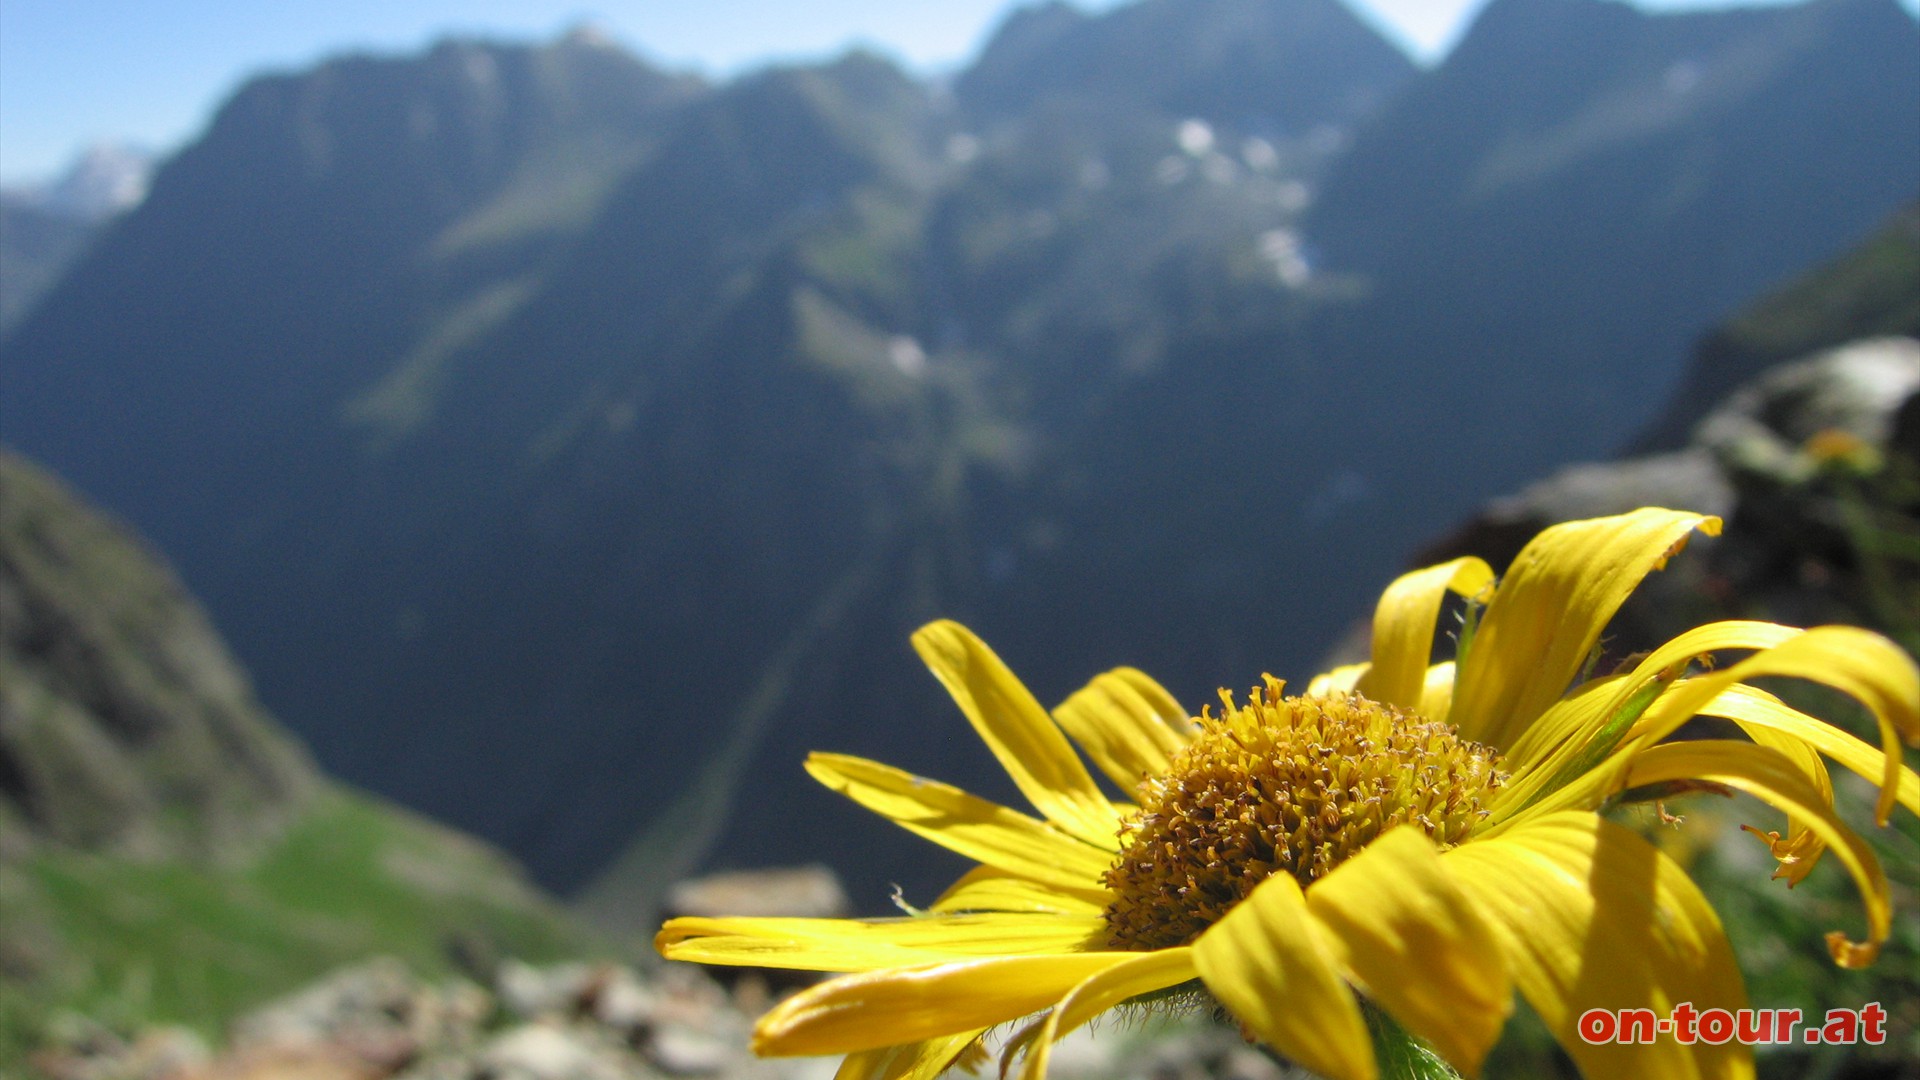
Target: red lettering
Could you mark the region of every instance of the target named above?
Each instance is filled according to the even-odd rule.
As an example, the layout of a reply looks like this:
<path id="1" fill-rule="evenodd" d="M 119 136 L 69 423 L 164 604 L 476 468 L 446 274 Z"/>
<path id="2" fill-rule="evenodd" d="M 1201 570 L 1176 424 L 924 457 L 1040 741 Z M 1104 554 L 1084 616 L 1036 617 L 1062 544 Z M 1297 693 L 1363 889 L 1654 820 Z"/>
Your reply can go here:
<path id="1" fill-rule="evenodd" d="M 1737 1037 L 1742 1044 L 1750 1045 L 1766 1041 L 1773 1026 L 1773 1010 L 1755 1009 L 1742 1009 L 1737 1015 L 1738 1028 Z"/>
<path id="2" fill-rule="evenodd" d="M 1691 1045 L 1696 1039 L 1695 1025 L 1698 1015 L 1690 1002 L 1684 1002 L 1675 1006 L 1672 1012 L 1675 1041 L 1685 1045 Z"/>
<path id="3" fill-rule="evenodd" d="M 1699 1039 L 1710 1045 L 1719 1045 L 1728 1042 L 1733 1036 L 1735 1025 L 1733 1016 L 1728 1010 L 1721 1008 L 1711 1008 L 1699 1014 Z"/>
<path id="4" fill-rule="evenodd" d="M 1580 1015 L 1577 1022 L 1578 1031 L 1582 1039 L 1589 1044 L 1611 1043 L 1617 1034 L 1617 1020 L 1610 1010 L 1596 1008 L 1587 1010 Z"/>
<path id="5" fill-rule="evenodd" d="M 1773 1041 L 1777 1043 L 1791 1043 L 1794 1030 L 1804 1017 L 1800 1009 L 1774 1009 L 1774 1028 Z"/>
<path id="6" fill-rule="evenodd" d="M 1829 1010 L 1822 1032 L 1821 1041 L 1827 1043 L 1849 1044 L 1859 1042 L 1859 1018 L 1851 1009 L 1837 1008 Z"/>
<path id="7" fill-rule="evenodd" d="M 1623 1043 L 1653 1043 L 1657 1029 L 1657 1017 L 1652 1009 L 1622 1009 L 1618 1015 L 1618 1034 L 1617 1041 Z"/>
<path id="8" fill-rule="evenodd" d="M 1887 1037 L 1884 1026 L 1887 1015 L 1881 1004 L 1876 1001 L 1864 1006 L 1860 1011 L 1864 1029 L 1863 1042 L 1872 1045 L 1883 1045 Z"/>

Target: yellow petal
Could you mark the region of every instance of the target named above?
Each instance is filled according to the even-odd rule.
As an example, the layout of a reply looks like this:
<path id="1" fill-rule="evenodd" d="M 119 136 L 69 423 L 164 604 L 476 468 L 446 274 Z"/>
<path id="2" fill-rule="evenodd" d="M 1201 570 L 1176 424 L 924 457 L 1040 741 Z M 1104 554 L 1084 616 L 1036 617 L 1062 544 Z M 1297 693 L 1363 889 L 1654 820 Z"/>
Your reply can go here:
<path id="1" fill-rule="evenodd" d="M 680 918 L 668 921 L 655 939 L 656 947 L 667 959 L 711 964 L 840 972 L 854 972 L 955 960 L 975 956 L 1050 954 L 1105 950 L 1110 933 L 1100 914 L 1080 915 L 984 913 L 866 920 L 786 918 Z"/>
<path id="2" fill-rule="evenodd" d="M 1110 674 L 1129 684 L 1135 691 L 1148 701 L 1155 713 L 1169 725 L 1181 746 L 1191 741 L 1194 727 L 1190 719 L 1192 714 L 1180 705 L 1177 699 L 1159 683 L 1143 672 L 1130 667 L 1115 668 Z"/>
<path id="3" fill-rule="evenodd" d="M 1356 664 L 1343 665 L 1316 676 L 1308 683 L 1307 696 L 1319 697 L 1354 691 L 1370 669 L 1371 663 L 1363 662 Z"/>
<path id="4" fill-rule="evenodd" d="M 1885 826 L 1898 797 L 1901 780 L 1902 739 L 1920 744 L 1920 669 L 1900 647 L 1874 632 L 1847 626 L 1823 626 L 1797 633 L 1731 666 L 1686 681 L 1657 701 L 1631 733 L 1643 745 L 1659 741 L 1697 713 L 1729 686 L 1764 676 L 1798 677 L 1826 685 L 1856 698 L 1873 713 L 1881 731 L 1884 760 L 1875 819 Z"/>
<path id="5" fill-rule="evenodd" d="M 1620 770 L 1598 770 L 1602 760 L 1656 743 L 1706 707 L 1719 692 L 1740 679 L 1765 675 L 1792 675 L 1822 682 L 1861 697 L 1879 716 L 1884 742 L 1893 756 L 1876 781 L 1893 783 L 1881 797 L 1882 822 L 1897 796 L 1900 748 L 1898 732 L 1920 726 L 1920 701 L 1901 696 L 1920 693 L 1920 675 L 1898 647 L 1869 632 L 1848 627 L 1824 627 L 1809 631 L 1762 622 L 1724 621 L 1685 631 L 1644 658 L 1630 674 L 1585 687 L 1552 708 L 1518 739 L 1508 762 L 1514 774 L 1491 802 L 1492 817 L 1476 831 L 1490 834 L 1522 808 L 1592 806 L 1615 790 L 1596 783 L 1602 774 L 1618 779 Z M 1695 678 L 1667 682 L 1695 659 L 1730 649 L 1759 650 L 1742 662 Z M 1624 732 L 1615 718 L 1636 716 Z"/>
<path id="6" fill-rule="evenodd" d="M 1516 985 L 1586 1077 L 1744 1079 L 1753 1076 L 1750 1052 L 1736 1043 L 1684 1045 L 1667 1036 L 1648 1043 L 1593 1045 L 1581 1039 L 1576 1023 L 1584 1010 L 1646 1008 L 1665 1018 L 1676 1004 L 1691 1002 L 1697 1009 L 1744 1007 L 1746 999 L 1739 971 L 1716 915 L 1681 868 L 1633 832 L 1584 811 L 1531 818 L 1496 839 L 1472 841 L 1443 853 L 1442 860 L 1495 926 Z"/>
<path id="7" fill-rule="evenodd" d="M 1367 995 L 1410 1032 L 1427 1040 L 1444 1059 L 1466 1074 L 1476 1074 L 1511 1010 L 1511 986 L 1495 932 L 1451 875 L 1434 846 L 1417 826 L 1405 825 L 1388 832 L 1305 891 L 1309 909 L 1330 932 L 1334 957 Z"/>
<path id="8" fill-rule="evenodd" d="M 1549 709 L 1520 738 L 1506 761 L 1512 771 L 1506 784 L 1497 790 L 1487 806 L 1492 816 L 1475 827 L 1474 833 L 1484 833 L 1543 800 L 1565 809 L 1567 789 L 1595 792 L 1592 802 L 1576 804 L 1583 808 L 1596 805 L 1614 789 L 1594 786 L 1600 779 L 1624 774 L 1619 768 L 1601 768 L 1627 739 L 1633 725 L 1660 695 L 1672 686 L 1680 667 L 1641 678 L 1637 675 L 1594 680 Z"/>
<path id="9" fill-rule="evenodd" d="M 1136 955 L 1122 951 L 1041 956 L 999 957 L 870 972 L 837 978 L 803 991 L 776 1006 L 756 1024 L 752 1049 L 765 1057 L 857 1052 L 978 1030 L 1048 1008 L 1089 977 Z"/>
<path id="10" fill-rule="evenodd" d="M 1165 773 L 1171 756 L 1190 741 L 1188 716 L 1182 711 L 1164 712 L 1172 697 L 1141 672 L 1122 669 L 1101 674 L 1055 709 L 1054 718 L 1105 774 L 1126 792 L 1132 792 L 1144 776 Z M 1143 689 L 1143 680 L 1159 693 Z"/>
<path id="11" fill-rule="evenodd" d="M 1574 738 L 1600 726 L 1617 706 L 1630 694 L 1621 691 L 1629 685 L 1623 677 L 1609 676 L 1589 680 L 1573 690 L 1566 698 L 1554 704 L 1520 735 L 1505 754 L 1506 764 L 1517 780 L 1521 770 L 1531 767 Z"/>
<path id="12" fill-rule="evenodd" d="M 914 647 L 1030 802 L 1048 820 L 1075 838 L 1116 851 L 1119 817 L 1052 718 L 998 656 L 972 632 L 952 621 L 938 621 L 921 628 L 912 637 Z"/>
<path id="13" fill-rule="evenodd" d="M 1464 738 L 1505 749 L 1560 696 L 1589 656 L 1606 624 L 1647 573 L 1665 564 L 1694 530 L 1718 534 L 1719 518 L 1650 507 L 1615 517 L 1565 523 L 1544 530 L 1523 548 L 1496 588 L 1457 675 L 1451 719 Z"/>
<path id="14" fill-rule="evenodd" d="M 1093 975 L 1078 985 L 1054 1008 L 1029 1043 L 1021 1080 L 1045 1080 L 1052 1043 L 1101 1013 L 1140 995 L 1156 992 L 1195 979 L 1197 975 L 1190 948 L 1171 948 L 1151 952 L 1130 954 L 1130 959 Z"/>
<path id="15" fill-rule="evenodd" d="M 1833 791 L 1830 777 L 1818 750 L 1806 740 L 1767 725 L 1742 723 L 1733 719 L 1755 743 L 1782 754 L 1796 773 L 1806 780 L 1824 805 L 1833 805 Z M 1775 832 L 1762 833 L 1757 829 L 1748 829 L 1765 841 L 1778 864 L 1774 877 L 1787 879 L 1790 886 L 1802 882 L 1817 864 L 1825 846 L 1819 830 L 1797 816 L 1789 815 L 1789 832 L 1784 840 Z M 1730 698 L 1730 692 L 1724 691 L 1702 711 L 1709 715 L 1719 715 L 1714 703 Z M 1753 688 L 1737 687 L 1732 689 L 1749 691 L 1772 698 Z M 1771 699 L 1781 710 L 1793 712 L 1776 699 Z M 1812 718 L 1801 716 L 1811 724 Z"/>
<path id="16" fill-rule="evenodd" d="M 1660 745 L 1636 755 L 1626 781 L 1632 786 L 1690 779 L 1720 784 L 1751 795 L 1782 810 L 1817 832 L 1849 869 L 1861 891 L 1868 921 L 1868 942 L 1850 943 L 1838 931 L 1827 936 L 1835 961 L 1845 967 L 1860 967 L 1872 962 L 1890 930 L 1891 899 L 1889 883 L 1871 848 L 1834 813 L 1831 803 L 1785 756 L 1771 748 L 1723 740 L 1701 740 Z"/>
<path id="17" fill-rule="evenodd" d="M 1449 591 L 1470 597 L 1482 591 L 1493 579 L 1491 568 L 1479 557 L 1467 556 L 1400 576 L 1385 590 L 1376 607 L 1372 630 L 1371 668 L 1357 689 L 1372 700 L 1411 709 L 1420 705 L 1442 602 Z"/>
<path id="18" fill-rule="evenodd" d="M 1309 910 L 1305 896 L 1291 875 L 1274 873 L 1222 919 L 1202 933 L 1192 946 L 1194 964 L 1207 988 L 1252 1034 L 1308 1069 L 1335 1080 L 1376 1080 L 1377 1070 L 1368 1032 L 1356 1001 L 1337 969 L 1330 935 Z"/>
<path id="19" fill-rule="evenodd" d="M 842 755 L 814 753 L 806 760 L 807 771 L 823 784 L 913 832 L 972 859 L 1050 887 L 1096 898 L 1103 894 L 1101 880 L 1111 861 L 1111 854 L 1074 839 L 1047 824 L 947 785 L 864 759 Z"/>
<path id="20" fill-rule="evenodd" d="M 1421 715 L 1438 722 L 1447 722 L 1451 707 L 1451 701 L 1456 673 L 1455 661 L 1446 661 L 1430 666 L 1426 671 L 1418 708 Z"/>
<path id="21" fill-rule="evenodd" d="M 1743 684 L 1737 684 L 1724 690 L 1700 710 L 1704 714 L 1734 720 L 1751 734 L 1758 728 L 1767 728 L 1798 739 L 1859 776 L 1878 784 L 1885 778 L 1885 753 L 1848 733 L 1787 706 L 1772 694 Z M 1901 766 L 1896 799 L 1911 812 L 1920 815 L 1920 777 L 1912 768 Z"/>
<path id="22" fill-rule="evenodd" d="M 1087 899 L 1083 896 L 1060 892 L 1025 878 L 984 866 L 971 870 L 945 892 L 928 909 L 936 913 L 983 912 L 1024 912 L 1075 915 L 1100 915 L 1107 904 Z"/>
<path id="23" fill-rule="evenodd" d="M 834 1080 L 933 1080 L 945 1072 L 986 1029 L 982 1028 L 902 1045 L 849 1054 L 835 1075 Z"/>

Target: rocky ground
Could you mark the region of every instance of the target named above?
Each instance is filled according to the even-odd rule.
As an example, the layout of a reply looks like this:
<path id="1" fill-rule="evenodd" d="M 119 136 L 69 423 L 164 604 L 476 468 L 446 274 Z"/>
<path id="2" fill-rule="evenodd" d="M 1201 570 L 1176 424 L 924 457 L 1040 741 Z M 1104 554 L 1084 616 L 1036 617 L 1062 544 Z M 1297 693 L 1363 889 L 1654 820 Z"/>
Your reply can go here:
<path id="1" fill-rule="evenodd" d="M 338 971 L 306 989 L 236 1020 L 223 1047 L 215 1051 L 201 1035 L 177 1026 L 120 1033 L 74 1014 L 59 1018 L 53 1042 L 28 1061 L 29 1073 L 44 1080 L 651 1080 L 668 1077 L 702 1077 L 717 1080 L 831 1080 L 838 1059 L 756 1060 L 745 1050 L 752 1012 L 769 999 L 764 983 L 738 982 L 731 993 L 699 971 L 677 965 L 648 975 L 616 964 L 502 965 L 486 987 L 471 980 L 424 981 L 392 959 L 377 959 Z M 1106 1023 L 1061 1045 L 1050 1074 L 1060 1080 L 1289 1080 L 1289 1074 L 1243 1043 L 1231 1030 L 1196 1019 L 1184 1022 Z"/>

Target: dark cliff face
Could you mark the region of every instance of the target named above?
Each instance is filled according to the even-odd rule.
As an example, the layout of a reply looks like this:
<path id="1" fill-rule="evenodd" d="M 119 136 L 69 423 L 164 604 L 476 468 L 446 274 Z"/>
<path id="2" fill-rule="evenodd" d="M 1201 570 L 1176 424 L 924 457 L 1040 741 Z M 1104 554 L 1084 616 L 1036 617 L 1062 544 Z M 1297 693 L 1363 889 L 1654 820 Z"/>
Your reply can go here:
<path id="1" fill-rule="evenodd" d="M 947 614 L 973 621 L 1049 702 L 1118 662 L 1151 669 L 1194 705 L 1267 669 L 1296 679 L 1420 537 L 1483 493 L 1610 439 L 1653 401 L 1720 294 L 1766 285 L 1767 259 L 1721 261 L 1761 234 L 1790 256 L 1849 243 L 1847 208 L 1887 200 L 1879 170 L 1920 185 L 1920 167 L 1884 159 L 1888 125 L 1913 34 L 1861 5 L 1654 20 L 1608 4 L 1515 0 L 1495 6 L 1446 67 L 1425 76 L 1330 3 L 1150 2 L 1094 17 L 1051 6 L 1015 16 L 949 97 L 866 55 L 702 88 L 580 39 L 535 49 L 453 43 L 409 60 L 348 60 L 251 84 L 4 347 L 0 428 L 155 538 L 207 602 L 274 706 L 337 772 L 508 844 L 550 882 L 575 886 L 624 849 L 627 882 L 702 861 L 765 864 L 823 844 L 869 901 L 892 879 L 929 889 L 941 872 L 914 845 L 812 790 L 797 764 L 811 747 L 869 754 L 1000 795 L 1005 784 L 903 644 L 916 622 Z M 1757 147 L 1779 159 L 1735 199 L 1712 197 Z M 1821 110 L 1783 108 L 1780 95 L 1811 86 Z M 1826 141 L 1835 114 L 1857 125 L 1843 143 Z"/>
<path id="2" fill-rule="evenodd" d="M 249 683 L 197 605 L 156 555 L 120 526 L 83 506 L 52 477 L 10 453 L 0 451 L 0 850 L 14 856 L 39 843 L 146 856 L 231 854 L 271 835 L 308 801 L 317 779 L 302 749 L 262 711 Z"/>
<path id="3" fill-rule="evenodd" d="M 1673 396 L 1657 419 L 1636 438 L 1635 450 L 1664 450 L 1683 446 L 1692 428 L 1726 389 L 1749 380 L 1777 364 L 1864 337 L 1891 335 L 1920 338 L 1920 203 L 1910 204 L 1895 214 L 1864 243 L 1749 306 L 1701 338 Z"/>

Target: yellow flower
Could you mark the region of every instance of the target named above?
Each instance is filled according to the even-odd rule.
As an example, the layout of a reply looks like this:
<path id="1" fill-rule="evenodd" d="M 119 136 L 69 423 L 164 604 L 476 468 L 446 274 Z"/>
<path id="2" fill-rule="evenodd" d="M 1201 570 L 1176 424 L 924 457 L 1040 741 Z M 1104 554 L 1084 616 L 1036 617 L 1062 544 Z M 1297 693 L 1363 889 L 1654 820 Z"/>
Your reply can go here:
<path id="1" fill-rule="evenodd" d="M 1038 818 L 869 760 L 815 753 L 806 766 L 818 780 L 911 831 L 979 862 L 922 915 L 889 920 L 673 919 L 656 940 L 669 959 L 850 973 L 792 996 L 758 1022 L 754 1049 L 767 1055 L 848 1054 L 838 1080 L 927 1080 L 971 1052 L 986 1029 L 1039 1014 L 1011 1039 L 1028 1080 L 1044 1077 L 1051 1042 L 1099 1013 L 1131 1000 L 1203 986 L 1253 1037 L 1334 1080 L 1376 1077 L 1363 999 L 1472 1075 L 1496 1039 L 1518 990 L 1588 1077 L 1750 1077 L 1750 1051 L 1733 1042 L 1587 1045 L 1575 1027 L 1586 1008 L 1744 1007 L 1744 986 L 1717 916 L 1681 868 L 1636 834 L 1597 813 L 1627 791 L 1740 790 L 1787 813 L 1788 835 L 1768 837 L 1782 874 L 1797 881 L 1829 847 L 1857 881 L 1866 912 L 1864 940 L 1828 935 L 1837 963 L 1868 964 L 1890 929 L 1889 887 L 1870 847 L 1834 813 L 1826 759 L 1874 781 L 1883 826 L 1896 802 L 1920 814 L 1920 779 L 1901 763 L 1901 739 L 1920 743 L 1920 671 L 1890 641 L 1858 628 L 1718 622 L 1690 630 L 1614 674 L 1582 678 L 1605 625 L 1640 581 L 1718 519 L 1663 509 L 1551 527 L 1530 543 L 1496 587 L 1488 565 L 1472 557 L 1404 575 L 1385 591 L 1374 616 L 1371 661 L 1317 677 L 1304 697 L 1286 698 L 1277 679 L 1194 720 L 1149 676 L 1124 667 L 1099 676 L 1049 715 L 984 642 L 951 621 L 923 627 L 913 644 L 1039 814 Z M 1883 744 L 1877 749 L 1749 684 L 1762 675 L 1803 678 L 1853 695 L 1878 718 Z M 1448 591 L 1486 601 L 1452 661 L 1429 665 L 1437 621 Z M 1750 738 L 1663 741 L 1696 714 L 1730 719 Z M 1068 736 L 1138 803 L 1110 800 L 1070 745 Z M 1717 669 L 1708 661 L 1728 649 L 1749 654 Z"/>

